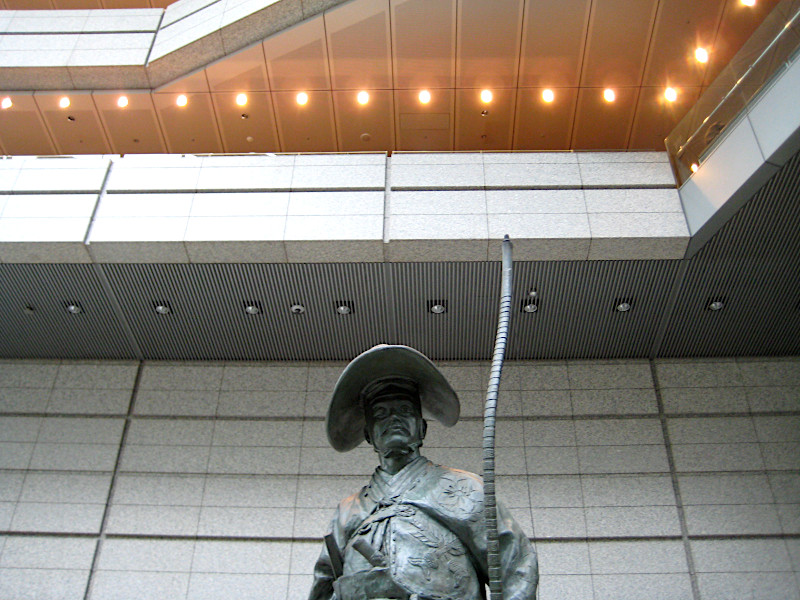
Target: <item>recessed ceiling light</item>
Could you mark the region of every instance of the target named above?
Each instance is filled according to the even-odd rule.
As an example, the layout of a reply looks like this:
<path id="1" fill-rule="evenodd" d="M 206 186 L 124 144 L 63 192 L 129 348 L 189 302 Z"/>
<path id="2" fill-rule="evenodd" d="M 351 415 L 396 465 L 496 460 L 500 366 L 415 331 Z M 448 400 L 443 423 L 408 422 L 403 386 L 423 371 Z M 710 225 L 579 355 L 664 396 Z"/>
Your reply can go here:
<path id="1" fill-rule="evenodd" d="M 706 63 L 709 59 L 709 53 L 705 48 L 699 47 L 695 51 L 695 58 L 698 62 L 702 63 Z"/>
<path id="2" fill-rule="evenodd" d="M 307 104 L 309 99 L 309 95 L 305 92 L 301 92 L 296 95 L 296 100 L 297 104 L 302 106 Z"/>
<path id="3" fill-rule="evenodd" d="M 522 308 L 522 312 L 529 313 L 534 313 L 538 312 L 538 304 L 535 302 L 527 302 L 523 304 Z"/>
<path id="4" fill-rule="evenodd" d="M 442 314 L 447 312 L 447 300 L 429 300 L 427 303 L 428 311 L 434 314 Z"/>
<path id="5" fill-rule="evenodd" d="M 23 313 L 29 315 L 34 313 L 35 311 L 35 307 L 31 304 L 26 304 L 23 308 Z"/>
<path id="6" fill-rule="evenodd" d="M 353 301 L 349 300 L 338 300 L 334 302 L 335 309 L 337 314 L 342 315 L 348 315 L 353 313 L 354 305 Z"/>
<path id="7" fill-rule="evenodd" d="M 188 103 L 188 99 L 186 95 L 180 94 L 176 99 L 176 105 L 180 107 L 186 107 Z"/>
<path id="8" fill-rule="evenodd" d="M 129 103 L 128 97 L 123 95 L 118 98 L 117 103 L 118 107 L 123 108 L 127 107 Z"/>
<path id="9" fill-rule="evenodd" d="M 485 89 L 481 91 L 480 96 L 482 102 L 485 103 L 490 103 L 493 99 L 493 94 L 491 90 Z"/>
<path id="10" fill-rule="evenodd" d="M 677 90 L 671 87 L 667 87 L 664 93 L 664 96 L 668 102 L 675 102 L 677 99 L 678 93 L 677 95 Z"/>
<path id="11" fill-rule="evenodd" d="M 171 306 L 167 303 L 154 303 L 154 309 L 157 314 L 162 315 L 167 315 L 171 313 Z"/>
<path id="12" fill-rule="evenodd" d="M 724 307 L 724 302 L 720 300 L 714 300 L 708 304 L 707 308 L 712 311 L 718 311 L 723 309 Z"/>
<path id="13" fill-rule="evenodd" d="M 241 93 L 236 96 L 236 97 L 235 101 L 238 106 L 244 106 L 248 103 L 248 98 L 246 94 L 242 93 Z"/>
<path id="14" fill-rule="evenodd" d="M 429 103 L 431 100 L 431 95 L 429 91 L 427 90 L 423 90 L 419 92 L 418 98 L 420 102 L 420 103 L 425 104 Z"/>
<path id="15" fill-rule="evenodd" d="M 614 90 L 610 88 L 606 88 L 603 93 L 603 97 L 605 101 L 610 103 L 615 101 L 616 97 L 616 95 Z"/>
<path id="16" fill-rule="evenodd" d="M 82 313 L 83 309 L 80 303 L 74 302 L 68 302 L 64 304 L 68 313 L 77 315 Z"/>
<path id="17" fill-rule="evenodd" d="M 631 311 L 633 306 L 633 302 L 632 299 L 626 298 L 619 298 L 614 301 L 614 310 L 618 312 L 625 313 Z"/>
<path id="18" fill-rule="evenodd" d="M 357 102 L 362 105 L 366 105 L 369 101 L 370 97 L 369 93 L 366 91 L 360 91 L 357 95 Z"/>
<path id="19" fill-rule="evenodd" d="M 699 165 L 696 163 L 692 163 L 690 167 L 691 171 L 694 173 L 698 171 L 699 169 Z"/>
<path id="20" fill-rule="evenodd" d="M 755 6 L 756 2 L 756 0 L 741 0 L 741 3 L 745 6 L 751 7 Z"/>
<path id="21" fill-rule="evenodd" d="M 10 97 L 4 97 L 0 103 L 0 108 L 4 109 L 4 110 L 12 107 L 13 103 Z"/>
<path id="22" fill-rule="evenodd" d="M 552 89 L 545 89 L 542 93 L 542 100 L 546 103 L 551 103 L 553 102 L 555 97 L 554 93 Z"/>
<path id="23" fill-rule="evenodd" d="M 70 105 L 70 100 L 68 97 L 64 96 L 60 98 L 59 103 L 60 108 L 64 109 L 69 107 Z"/>
<path id="24" fill-rule="evenodd" d="M 262 312 L 263 308 L 260 302 L 256 301 L 252 301 L 244 300 L 243 303 L 245 313 L 249 315 L 257 315 Z"/>
<path id="25" fill-rule="evenodd" d="M 294 304 L 290 306 L 290 311 L 294 314 L 302 314 L 306 311 L 305 307 L 301 304 Z"/>

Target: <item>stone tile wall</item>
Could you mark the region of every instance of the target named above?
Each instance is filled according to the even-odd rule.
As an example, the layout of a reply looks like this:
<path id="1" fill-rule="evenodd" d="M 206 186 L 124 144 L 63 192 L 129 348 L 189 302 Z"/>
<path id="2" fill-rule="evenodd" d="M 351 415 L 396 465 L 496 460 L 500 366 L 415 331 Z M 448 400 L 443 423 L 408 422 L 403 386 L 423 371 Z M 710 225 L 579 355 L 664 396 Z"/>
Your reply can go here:
<path id="1" fill-rule="evenodd" d="M 0 161 L 0 262 L 353 262 L 484 261 L 499 255 L 498 245 L 506 233 L 514 240 L 517 260 L 638 260 L 683 258 L 690 237 L 666 155 L 658 152 L 552 153 L 396 153 L 389 157 L 382 153 L 224 156 L 136 155 L 121 157 L 43 158 L 17 157 Z"/>
<path id="2" fill-rule="evenodd" d="M 326 445 L 323 422 L 328 397 L 343 363 L 220 363 L 0 361 L 0 598 L 185 599 L 305 598 L 320 540 L 336 502 L 362 486 L 377 462 L 367 446 L 339 455 Z M 734 359 L 720 360 L 510 362 L 504 371 L 497 444 L 499 494 L 536 545 L 540 560 L 542 600 L 656 599 L 675 600 L 798 600 L 800 560 L 800 359 Z M 441 363 L 462 400 L 462 420 L 453 430 L 432 423 L 423 452 L 434 461 L 477 472 L 481 466 L 481 404 L 489 370 L 485 363 Z"/>

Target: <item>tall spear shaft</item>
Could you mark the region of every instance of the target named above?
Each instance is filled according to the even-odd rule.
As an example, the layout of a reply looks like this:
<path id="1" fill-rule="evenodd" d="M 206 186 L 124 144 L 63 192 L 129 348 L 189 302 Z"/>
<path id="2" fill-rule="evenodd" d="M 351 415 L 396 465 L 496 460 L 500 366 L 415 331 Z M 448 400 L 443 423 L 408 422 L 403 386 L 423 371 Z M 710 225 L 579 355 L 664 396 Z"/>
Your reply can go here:
<path id="1" fill-rule="evenodd" d="M 511 306 L 513 268 L 512 257 L 512 243 L 506 234 L 502 244 L 502 276 L 500 309 L 493 357 L 485 404 L 483 442 L 483 472 L 485 509 L 484 514 L 487 537 L 487 555 L 490 595 L 490 600 L 503 600 L 503 592 L 497 519 L 495 483 L 495 428 L 497 399 L 508 334 Z"/>

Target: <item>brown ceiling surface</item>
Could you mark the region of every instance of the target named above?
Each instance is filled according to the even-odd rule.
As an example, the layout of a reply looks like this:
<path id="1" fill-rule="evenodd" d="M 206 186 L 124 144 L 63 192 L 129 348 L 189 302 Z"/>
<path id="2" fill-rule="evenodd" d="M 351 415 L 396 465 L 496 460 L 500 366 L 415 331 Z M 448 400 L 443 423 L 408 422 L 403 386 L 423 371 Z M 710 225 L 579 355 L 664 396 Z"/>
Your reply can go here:
<path id="1" fill-rule="evenodd" d="M 665 149 L 662 141 L 778 1 L 760 0 L 751 8 L 736 0 L 353 0 L 301 23 L 156 90 L 126 90 L 130 103 L 124 110 L 115 105 L 121 91 L 70 91 L 70 109 L 57 108 L 58 90 L 9 92 L 14 107 L 0 112 L 0 151 L 11 154 L 272 152 L 418 150 L 438 151 L 473 150 Z M 97 8 L 162 7 L 167 2 L 155 0 L 0 0 L 6 8 Z M 698 44 L 709 48 L 711 61 L 701 65 L 692 56 Z M 669 103 L 663 96 L 667 85 L 677 89 L 678 100 Z M 617 99 L 610 104 L 602 98 L 605 87 L 614 88 Z M 431 101 L 423 106 L 418 99 L 420 89 L 431 90 Z M 544 88 L 552 89 L 556 99 L 548 104 L 541 99 Z M 365 106 L 355 100 L 362 89 L 371 95 Z M 249 96 L 246 106 L 238 106 L 234 99 L 242 92 Z M 493 91 L 491 103 L 480 101 L 483 88 Z M 187 95 L 187 107 L 176 107 L 177 95 Z M 309 95 L 303 107 L 295 99 L 300 90 Z"/>

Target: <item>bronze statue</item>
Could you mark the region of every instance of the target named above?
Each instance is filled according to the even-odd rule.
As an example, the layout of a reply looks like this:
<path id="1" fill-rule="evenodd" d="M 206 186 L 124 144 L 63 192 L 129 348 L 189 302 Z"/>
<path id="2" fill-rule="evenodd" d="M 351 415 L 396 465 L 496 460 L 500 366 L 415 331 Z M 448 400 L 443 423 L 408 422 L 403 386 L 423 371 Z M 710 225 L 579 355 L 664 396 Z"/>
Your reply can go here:
<path id="1" fill-rule="evenodd" d="M 452 427 L 458 420 L 460 408 L 456 393 L 428 357 L 409 347 L 380 345 L 359 355 L 345 368 L 336 385 L 327 416 L 327 435 L 332 446 L 341 453 L 353 449 L 365 438 L 378 454 L 380 463 L 367 486 L 339 504 L 315 568 L 315 578 L 308 600 L 358 600 L 382 598 L 409 600 L 484 600 L 488 575 L 483 483 L 478 475 L 434 464 L 419 453 L 426 433 L 425 415 Z M 505 600 L 534 600 L 538 577 L 537 557 L 524 533 L 505 508 L 498 504 L 497 511 L 504 594 Z"/>

